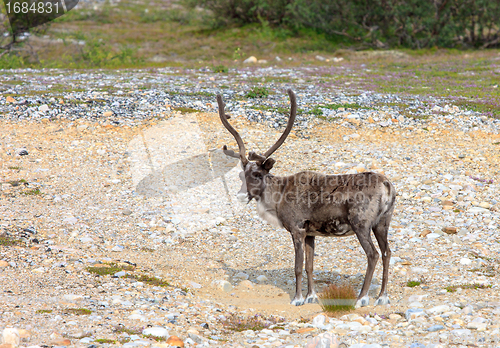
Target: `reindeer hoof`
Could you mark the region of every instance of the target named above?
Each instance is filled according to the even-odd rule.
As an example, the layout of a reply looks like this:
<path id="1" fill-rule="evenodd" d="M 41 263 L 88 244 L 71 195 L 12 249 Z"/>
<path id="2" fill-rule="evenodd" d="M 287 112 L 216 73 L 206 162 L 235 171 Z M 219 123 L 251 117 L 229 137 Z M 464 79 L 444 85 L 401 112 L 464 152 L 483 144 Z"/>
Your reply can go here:
<path id="1" fill-rule="evenodd" d="M 293 299 L 291 302 L 291 305 L 300 306 L 304 304 L 304 299 L 305 298 L 301 297 L 297 299 Z"/>
<path id="2" fill-rule="evenodd" d="M 314 294 L 306 296 L 305 303 L 318 303 L 318 299 L 316 294 Z"/>
<path id="3" fill-rule="evenodd" d="M 390 301 L 386 294 L 378 298 L 375 303 L 375 306 L 381 305 L 385 305 L 390 304 Z"/>
<path id="4" fill-rule="evenodd" d="M 359 308 L 361 307 L 368 306 L 369 304 L 369 296 L 365 296 L 361 298 L 356 302 L 355 308 Z"/>

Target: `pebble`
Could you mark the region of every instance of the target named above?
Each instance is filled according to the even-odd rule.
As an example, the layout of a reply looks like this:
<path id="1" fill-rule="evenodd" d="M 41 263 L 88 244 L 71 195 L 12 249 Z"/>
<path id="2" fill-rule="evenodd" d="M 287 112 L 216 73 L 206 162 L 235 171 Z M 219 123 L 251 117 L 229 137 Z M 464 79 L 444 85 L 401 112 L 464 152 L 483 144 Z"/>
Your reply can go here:
<path id="1" fill-rule="evenodd" d="M 169 337 L 169 333 L 168 330 L 162 327 L 153 327 L 145 329 L 142 332 L 143 335 L 147 336 L 151 336 L 163 338 L 167 338 Z"/>
<path id="2" fill-rule="evenodd" d="M 250 56 L 250 57 L 244 60 L 243 63 L 248 64 L 252 64 L 257 63 L 257 58 L 253 56 Z"/>
<path id="3" fill-rule="evenodd" d="M 19 156 L 25 156 L 29 154 L 27 150 L 25 148 L 21 148 L 16 150 L 16 154 Z"/>
<path id="4" fill-rule="evenodd" d="M 17 348 L 19 346 L 20 342 L 20 334 L 17 328 L 5 328 L 2 332 L 1 339 L 0 343 L 6 344 L 10 344 L 13 348 Z"/>
<path id="5" fill-rule="evenodd" d="M 264 275 L 260 275 L 255 279 L 260 283 L 264 283 L 269 279 Z"/>

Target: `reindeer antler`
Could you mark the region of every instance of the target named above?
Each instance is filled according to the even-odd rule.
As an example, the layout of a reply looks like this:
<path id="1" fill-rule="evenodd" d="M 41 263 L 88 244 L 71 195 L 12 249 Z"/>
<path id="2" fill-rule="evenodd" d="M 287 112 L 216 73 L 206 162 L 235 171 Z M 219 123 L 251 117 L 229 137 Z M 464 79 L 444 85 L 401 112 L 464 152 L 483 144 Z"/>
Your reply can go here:
<path id="1" fill-rule="evenodd" d="M 290 89 L 288 89 L 287 92 L 290 98 L 291 106 L 290 116 L 288 122 L 286 129 L 278 140 L 263 156 L 267 158 L 279 148 L 283 143 L 289 134 L 293 126 L 296 116 L 297 106 L 295 93 Z"/>
<path id="2" fill-rule="evenodd" d="M 238 145 L 239 149 L 239 156 L 232 150 L 228 150 L 224 144 L 223 151 L 228 156 L 239 158 L 244 166 L 248 163 L 248 159 L 247 159 L 245 154 L 246 152 L 244 144 L 238 132 L 229 124 L 228 119 L 224 111 L 224 103 L 221 95 L 219 93 L 217 96 L 218 107 L 219 109 L 219 114 L 221 121 L 227 130 L 232 134 L 236 141 Z"/>

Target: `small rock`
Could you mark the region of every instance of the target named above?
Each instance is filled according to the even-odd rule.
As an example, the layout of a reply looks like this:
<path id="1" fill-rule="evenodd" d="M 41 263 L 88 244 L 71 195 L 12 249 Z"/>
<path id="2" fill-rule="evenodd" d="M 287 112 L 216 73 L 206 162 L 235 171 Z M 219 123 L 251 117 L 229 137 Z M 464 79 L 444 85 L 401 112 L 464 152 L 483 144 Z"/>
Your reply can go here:
<path id="1" fill-rule="evenodd" d="M 195 342 L 199 344 L 203 344 L 203 339 L 202 337 L 190 332 L 188 334 L 189 338 L 193 340 Z"/>
<path id="2" fill-rule="evenodd" d="M 259 283 L 263 283 L 267 281 L 268 279 L 265 275 L 261 275 L 256 278 L 256 279 Z"/>
<path id="3" fill-rule="evenodd" d="M 253 283 L 249 280 L 244 280 L 239 283 L 240 286 L 248 289 L 253 289 Z"/>
<path id="4" fill-rule="evenodd" d="M 217 281 L 218 288 L 224 291 L 225 292 L 230 292 L 232 290 L 232 286 L 229 282 L 225 280 L 220 280 L 222 281 Z"/>
<path id="5" fill-rule="evenodd" d="M 105 117 L 109 117 L 113 115 L 113 112 L 111 111 L 107 111 L 103 113 L 104 118 Z"/>
<path id="6" fill-rule="evenodd" d="M 175 336 L 171 336 L 167 339 L 166 343 L 170 345 L 170 346 L 179 347 L 183 348 L 184 347 L 184 343 L 179 337 Z"/>
<path id="7" fill-rule="evenodd" d="M 9 263 L 7 262 L 8 261 L 0 260 L 0 268 L 4 268 L 9 266 Z"/>
<path id="8" fill-rule="evenodd" d="M 319 55 L 316 55 L 316 60 L 321 61 L 326 61 L 326 58 L 323 57 Z"/>
<path id="9" fill-rule="evenodd" d="M 71 341 L 68 339 L 64 339 L 65 338 L 61 339 L 57 339 L 50 341 L 51 345 L 58 346 L 67 346 L 71 345 Z"/>
<path id="10" fill-rule="evenodd" d="M 420 308 L 410 308 L 412 309 L 408 309 L 405 313 L 406 320 L 409 320 L 414 319 L 421 315 L 424 315 L 424 310 Z"/>
<path id="11" fill-rule="evenodd" d="M 465 315 L 469 315 L 473 313 L 473 307 L 470 305 L 468 305 L 464 307 L 461 312 Z"/>
<path id="12" fill-rule="evenodd" d="M 418 342 L 414 342 L 408 347 L 411 348 L 426 348 L 426 345 L 423 344 Z"/>
<path id="13" fill-rule="evenodd" d="M 447 227 L 445 227 L 441 230 L 447 234 L 457 234 L 457 227 L 451 226 Z"/>
<path id="14" fill-rule="evenodd" d="M 151 336 L 158 337 L 167 338 L 169 337 L 168 330 L 162 327 L 150 327 L 152 328 L 147 328 L 142 331 L 142 334 L 146 336 Z"/>
<path id="15" fill-rule="evenodd" d="M 252 64 L 257 63 L 257 58 L 253 56 L 250 56 L 250 57 L 244 60 L 243 63 L 248 64 Z"/>
<path id="16" fill-rule="evenodd" d="M 6 98 L 6 102 L 9 103 L 15 103 L 16 101 L 13 97 L 9 96 Z"/>
<path id="17" fill-rule="evenodd" d="M 1 339 L 1 343 L 8 344 L 9 344 L 14 348 L 18 347 L 20 343 L 20 335 L 18 329 L 14 328 L 5 328 L 2 333 Z"/>
<path id="18" fill-rule="evenodd" d="M 134 320 L 147 321 L 146 317 L 140 314 L 136 313 L 130 315 L 129 314 L 128 319 Z"/>
<path id="19" fill-rule="evenodd" d="M 241 272 L 238 273 L 233 277 L 237 279 L 247 280 L 249 278 L 248 274 Z"/>
<path id="20" fill-rule="evenodd" d="M 485 209 L 490 209 L 492 205 L 490 203 L 486 202 L 480 202 L 478 206 Z"/>
<path id="21" fill-rule="evenodd" d="M 394 320 L 400 320 L 402 317 L 398 314 L 394 313 L 390 313 L 392 314 L 389 314 L 389 319 Z"/>
<path id="22" fill-rule="evenodd" d="M 191 281 L 190 282 L 190 287 L 195 288 L 193 289 L 198 289 L 202 288 L 202 285 L 198 283 Z"/>
<path id="23" fill-rule="evenodd" d="M 132 211 L 128 209 L 124 209 L 122 212 L 122 214 L 127 216 L 132 214 Z"/>
<path id="24" fill-rule="evenodd" d="M 120 278 L 126 276 L 126 272 L 122 270 L 123 271 L 116 272 L 114 275 L 114 277 Z"/>
<path id="25" fill-rule="evenodd" d="M 468 265 L 472 264 L 472 260 L 471 260 L 467 258 L 461 258 L 460 260 L 460 264 L 464 265 Z"/>
<path id="26" fill-rule="evenodd" d="M 418 267 L 414 267 L 412 268 L 411 269 L 411 270 L 413 273 L 420 274 L 428 273 L 430 271 L 426 268 Z"/>
<path id="27" fill-rule="evenodd" d="M 45 112 L 49 110 L 49 109 L 48 105 L 44 104 L 44 105 L 39 106 L 38 111 L 43 112 Z"/>
<path id="28" fill-rule="evenodd" d="M 440 314 L 446 312 L 450 310 L 450 307 L 447 305 L 438 305 L 428 310 L 429 313 L 436 314 Z"/>
<path id="29" fill-rule="evenodd" d="M 432 233 L 430 230 L 426 229 L 424 230 L 420 233 L 420 237 L 422 238 L 427 236 L 428 235 Z"/>
<path id="30" fill-rule="evenodd" d="M 16 154 L 19 156 L 25 156 L 29 154 L 27 150 L 25 148 L 21 148 L 16 150 Z"/>
<path id="31" fill-rule="evenodd" d="M 323 315 L 318 315 L 313 319 L 312 324 L 313 326 L 319 328 L 323 328 L 326 320 L 326 317 Z"/>
<path id="32" fill-rule="evenodd" d="M 473 213 L 484 213 L 489 212 L 489 210 L 481 207 L 473 207 L 469 209 L 468 208 L 468 212 Z"/>

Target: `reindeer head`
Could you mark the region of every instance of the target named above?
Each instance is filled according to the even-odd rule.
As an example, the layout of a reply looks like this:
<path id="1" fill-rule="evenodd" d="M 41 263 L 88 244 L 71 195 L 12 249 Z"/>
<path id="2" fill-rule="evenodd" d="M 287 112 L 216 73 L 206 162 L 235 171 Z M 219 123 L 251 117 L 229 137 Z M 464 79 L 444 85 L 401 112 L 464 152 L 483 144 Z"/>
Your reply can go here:
<path id="1" fill-rule="evenodd" d="M 260 200 L 266 186 L 266 179 L 276 160 L 268 157 L 273 153 L 281 146 L 292 129 L 296 114 L 297 107 L 296 102 L 296 96 L 292 90 L 288 89 L 288 94 L 290 98 L 291 106 L 290 115 L 286 129 L 276 143 L 265 153 L 261 155 L 251 151 L 247 160 L 245 146 L 239 134 L 228 122 L 228 116 L 224 111 L 224 104 L 221 95 L 217 95 L 217 100 L 219 109 L 219 113 L 221 121 L 225 127 L 234 137 L 239 147 L 239 155 L 232 150 L 228 150 L 226 145 L 223 146 L 223 150 L 226 155 L 240 159 L 242 164 L 243 170 L 240 174 L 240 178 L 242 181 L 242 186 L 237 196 L 240 201 L 248 203 L 253 198 Z"/>

